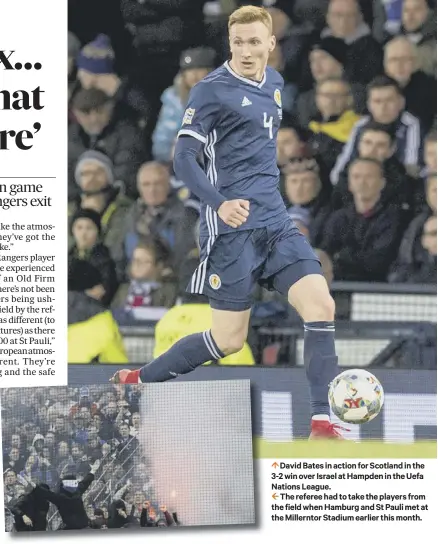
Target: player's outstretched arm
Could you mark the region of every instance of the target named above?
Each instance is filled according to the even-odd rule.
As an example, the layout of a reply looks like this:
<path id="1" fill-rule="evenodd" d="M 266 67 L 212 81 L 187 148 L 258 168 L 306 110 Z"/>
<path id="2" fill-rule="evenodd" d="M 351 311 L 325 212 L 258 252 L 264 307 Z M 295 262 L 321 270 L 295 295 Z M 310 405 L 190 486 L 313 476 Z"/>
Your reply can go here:
<path id="1" fill-rule="evenodd" d="M 234 228 L 241 226 L 246 220 L 249 214 L 249 201 L 240 199 L 228 201 L 223 197 L 210 181 L 198 163 L 197 158 L 201 150 L 203 143 L 191 136 L 185 135 L 181 135 L 178 139 L 175 150 L 174 159 L 174 169 L 176 174 L 199 199 L 217 211 L 220 218 L 228 225 Z"/>
<path id="2" fill-rule="evenodd" d="M 174 168 L 177 178 L 181 180 L 201 201 L 210 206 L 216 211 L 226 200 L 213 185 L 198 163 L 197 158 L 204 144 L 192 136 L 182 135 L 178 137 L 175 149 L 174 158 Z"/>

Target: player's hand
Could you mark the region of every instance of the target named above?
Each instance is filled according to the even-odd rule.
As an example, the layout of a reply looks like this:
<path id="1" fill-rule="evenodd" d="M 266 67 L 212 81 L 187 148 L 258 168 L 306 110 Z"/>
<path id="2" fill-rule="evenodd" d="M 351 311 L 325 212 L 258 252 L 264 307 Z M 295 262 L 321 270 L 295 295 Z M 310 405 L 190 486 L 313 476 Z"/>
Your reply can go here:
<path id="1" fill-rule="evenodd" d="M 24 515 L 23 514 L 22 519 L 26 526 L 33 526 L 32 520 L 26 515 Z"/>
<path id="2" fill-rule="evenodd" d="M 159 507 L 159 510 L 164 513 L 165 512 L 167 511 L 167 507 L 163 505 Z"/>
<path id="3" fill-rule="evenodd" d="M 234 228 L 238 228 L 245 223 L 249 215 L 249 201 L 240 199 L 235 199 L 237 200 L 226 201 L 219 207 L 218 212 L 219 216 L 225 224 Z"/>

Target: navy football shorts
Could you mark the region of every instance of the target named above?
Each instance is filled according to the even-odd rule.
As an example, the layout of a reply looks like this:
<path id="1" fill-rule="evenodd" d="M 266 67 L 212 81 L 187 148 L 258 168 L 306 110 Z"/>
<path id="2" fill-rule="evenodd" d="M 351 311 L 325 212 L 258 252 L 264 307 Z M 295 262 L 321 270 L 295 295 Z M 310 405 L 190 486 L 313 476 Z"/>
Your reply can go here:
<path id="1" fill-rule="evenodd" d="M 210 237 L 200 238 L 201 253 L 200 258 L 201 262 L 194 274 L 187 288 L 187 292 L 206 295 L 210 300 L 211 307 L 216 309 L 240 311 L 248 309 L 252 306 L 255 288 L 257 284 L 286 296 L 291 286 L 304 276 L 311 274 L 322 274 L 321 264 L 307 240 L 299 231 L 289 216 L 287 219 L 271 226 L 250 230 L 243 230 L 219 235 L 213 241 Z"/>

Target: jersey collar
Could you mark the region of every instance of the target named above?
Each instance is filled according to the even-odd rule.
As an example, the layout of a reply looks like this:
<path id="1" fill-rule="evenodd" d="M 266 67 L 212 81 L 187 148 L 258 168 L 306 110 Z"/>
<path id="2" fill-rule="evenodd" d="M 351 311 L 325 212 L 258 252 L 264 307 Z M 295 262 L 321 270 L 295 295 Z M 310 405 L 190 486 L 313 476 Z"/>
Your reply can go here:
<path id="1" fill-rule="evenodd" d="M 230 66 L 228 61 L 227 60 L 224 64 L 225 67 L 229 72 L 232 75 L 236 78 L 244 82 L 256 87 L 261 88 L 264 84 L 266 81 L 266 71 L 264 72 L 262 80 L 259 82 L 246 78 L 237 74 Z"/>

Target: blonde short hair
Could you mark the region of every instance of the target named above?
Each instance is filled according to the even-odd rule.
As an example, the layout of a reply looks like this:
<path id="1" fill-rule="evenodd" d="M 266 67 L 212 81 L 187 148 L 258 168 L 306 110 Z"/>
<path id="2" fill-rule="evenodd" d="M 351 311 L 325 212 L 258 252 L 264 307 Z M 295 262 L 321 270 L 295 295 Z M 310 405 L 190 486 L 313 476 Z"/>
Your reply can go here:
<path id="1" fill-rule="evenodd" d="M 249 6 L 243 6 L 233 12 L 230 16 L 228 22 L 228 32 L 234 24 L 248 24 L 256 22 L 260 22 L 264 24 L 272 35 L 272 31 L 273 25 L 272 18 L 270 14 L 265 8 L 248 5 Z"/>

